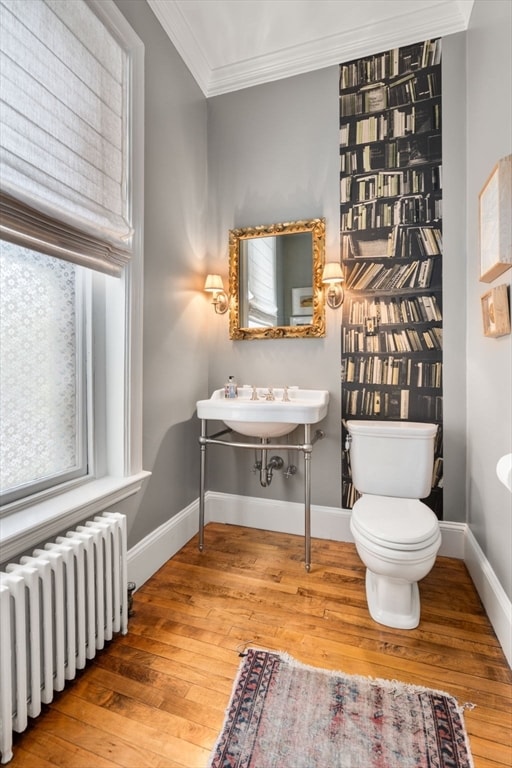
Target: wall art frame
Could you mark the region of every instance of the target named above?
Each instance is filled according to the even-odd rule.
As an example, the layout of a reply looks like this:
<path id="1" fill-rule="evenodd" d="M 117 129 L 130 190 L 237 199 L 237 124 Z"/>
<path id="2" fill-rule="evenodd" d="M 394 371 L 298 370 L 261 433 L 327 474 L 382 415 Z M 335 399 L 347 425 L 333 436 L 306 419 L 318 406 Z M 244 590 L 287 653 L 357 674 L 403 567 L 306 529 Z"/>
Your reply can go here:
<path id="1" fill-rule="evenodd" d="M 292 288 L 292 316 L 308 315 L 312 315 L 313 303 L 313 289 L 311 285 L 307 287 Z"/>
<path id="2" fill-rule="evenodd" d="M 481 296 L 481 301 L 483 326 L 484 336 L 497 338 L 511 333 L 509 300 L 508 295 L 508 286 L 503 284 L 491 289 Z"/>
<path id="3" fill-rule="evenodd" d="M 512 200 L 512 155 L 508 155 L 497 162 L 486 181 L 479 195 L 479 236 L 480 258 L 480 281 L 489 283 L 512 266 L 512 224 L 511 220 Z"/>

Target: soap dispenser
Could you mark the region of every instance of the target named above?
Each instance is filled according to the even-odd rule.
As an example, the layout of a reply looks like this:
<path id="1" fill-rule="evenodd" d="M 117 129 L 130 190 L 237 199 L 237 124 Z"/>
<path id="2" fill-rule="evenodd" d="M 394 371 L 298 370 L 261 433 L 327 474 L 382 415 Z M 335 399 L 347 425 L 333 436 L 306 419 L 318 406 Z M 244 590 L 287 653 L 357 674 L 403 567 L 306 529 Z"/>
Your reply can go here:
<path id="1" fill-rule="evenodd" d="M 236 380 L 234 376 L 229 376 L 227 381 L 225 385 L 225 398 L 230 398 L 228 399 L 236 398 L 238 393 L 237 392 L 237 384 Z"/>

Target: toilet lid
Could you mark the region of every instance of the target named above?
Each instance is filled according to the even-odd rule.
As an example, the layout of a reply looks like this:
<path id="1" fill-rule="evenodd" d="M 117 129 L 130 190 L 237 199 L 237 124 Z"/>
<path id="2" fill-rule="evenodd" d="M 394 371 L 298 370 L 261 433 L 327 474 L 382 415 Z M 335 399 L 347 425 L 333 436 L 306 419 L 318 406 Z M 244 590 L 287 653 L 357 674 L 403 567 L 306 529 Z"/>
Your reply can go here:
<path id="1" fill-rule="evenodd" d="M 352 526 L 368 539 L 380 545 L 393 549 L 419 549 L 427 546 L 439 536 L 439 526 L 437 518 L 431 509 L 418 500 L 368 495 L 364 495 L 355 503 L 352 513 Z"/>

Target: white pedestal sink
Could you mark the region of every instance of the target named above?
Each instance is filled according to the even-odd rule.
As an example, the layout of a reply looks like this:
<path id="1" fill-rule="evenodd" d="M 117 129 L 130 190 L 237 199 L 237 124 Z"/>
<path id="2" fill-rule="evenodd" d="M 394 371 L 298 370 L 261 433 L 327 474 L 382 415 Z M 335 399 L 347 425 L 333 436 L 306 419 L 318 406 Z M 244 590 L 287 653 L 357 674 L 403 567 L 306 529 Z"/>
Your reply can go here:
<path id="1" fill-rule="evenodd" d="M 206 450 L 208 445 L 226 446 L 254 451 L 257 444 L 253 442 L 232 442 L 222 438 L 227 430 L 207 436 L 207 420 L 223 421 L 228 428 L 243 435 L 261 440 L 261 460 L 260 478 L 265 479 L 267 450 L 282 447 L 303 452 L 304 458 L 305 567 L 309 573 L 311 557 L 311 458 L 314 443 L 326 435 L 320 428 L 311 436 L 311 425 L 321 421 L 327 414 L 329 399 L 329 391 L 301 389 L 296 387 L 271 389 L 247 387 L 238 388 L 238 398 L 225 398 L 223 389 L 216 390 L 209 399 L 197 401 L 197 415 L 201 420 L 201 432 L 199 441 L 201 452 L 200 471 L 199 522 L 199 550 L 203 552 L 204 544 Z M 296 444 L 276 445 L 269 444 L 269 439 L 286 435 L 299 425 L 303 425 L 304 441 Z"/>
<path id="2" fill-rule="evenodd" d="M 209 399 L 197 401 L 197 416 L 201 419 L 210 419 L 223 421 L 226 426 L 242 435 L 264 439 L 286 435 L 295 429 L 300 424 L 315 424 L 324 418 L 327 414 L 329 399 L 329 391 L 321 390 L 291 388 L 287 390 L 283 388 L 271 389 L 273 399 L 268 399 L 269 388 L 240 387 L 238 391 L 238 398 L 224 398 L 224 389 L 215 390 Z M 252 399 L 255 392 L 258 399 Z"/>

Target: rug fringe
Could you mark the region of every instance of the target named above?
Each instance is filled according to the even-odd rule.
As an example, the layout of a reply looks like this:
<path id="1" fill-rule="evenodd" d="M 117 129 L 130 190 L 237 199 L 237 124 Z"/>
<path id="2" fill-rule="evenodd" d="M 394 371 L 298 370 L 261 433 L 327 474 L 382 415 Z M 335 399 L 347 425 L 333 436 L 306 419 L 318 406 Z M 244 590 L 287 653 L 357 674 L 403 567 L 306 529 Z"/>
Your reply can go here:
<path id="1" fill-rule="evenodd" d="M 350 677 L 355 679 L 359 682 L 370 681 L 372 685 L 376 685 L 391 691 L 395 690 L 397 686 L 401 687 L 402 691 L 396 691 L 396 695 L 401 695 L 405 692 L 412 693 L 418 693 L 429 692 L 441 696 L 447 697 L 451 699 L 455 702 L 458 713 L 462 716 L 464 711 L 474 709 L 477 705 L 471 702 L 466 702 L 462 705 L 459 704 L 457 698 L 452 694 L 443 690 L 433 688 L 405 682 L 394 679 L 379 678 L 348 673 L 341 670 L 332 670 L 303 663 L 297 660 L 286 651 L 255 646 L 248 644 L 244 644 L 245 648 L 243 653 L 244 659 L 250 650 L 277 654 L 282 658 L 291 666 L 321 673 L 328 676 L 335 677 Z M 242 652 L 238 655 L 242 656 Z"/>

